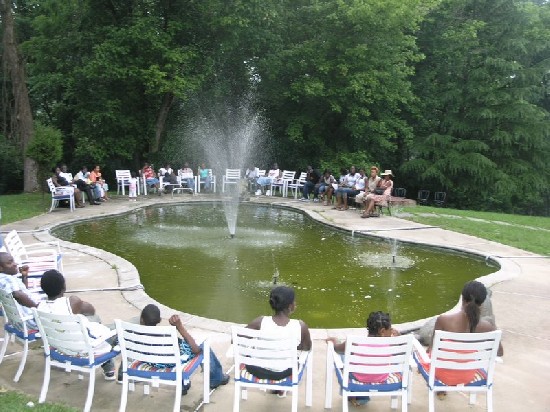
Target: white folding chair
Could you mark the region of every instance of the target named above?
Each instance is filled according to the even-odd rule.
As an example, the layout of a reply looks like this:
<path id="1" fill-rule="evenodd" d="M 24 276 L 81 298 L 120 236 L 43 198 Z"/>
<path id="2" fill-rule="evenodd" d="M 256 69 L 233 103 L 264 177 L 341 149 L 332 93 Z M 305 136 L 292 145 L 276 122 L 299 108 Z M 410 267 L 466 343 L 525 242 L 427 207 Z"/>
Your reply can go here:
<path id="1" fill-rule="evenodd" d="M 469 404 L 474 404 L 476 400 L 476 393 L 486 392 L 487 412 L 493 412 L 493 403 L 492 394 L 495 365 L 502 332 L 498 330 L 484 333 L 457 333 L 435 330 L 430 356 L 428 356 L 419 342 L 415 341 L 415 349 L 414 353 L 420 373 L 427 383 L 429 399 L 429 412 L 435 412 L 435 393 L 440 392 L 450 392 L 455 391 L 470 392 Z M 447 384 L 443 382 L 449 379 L 462 383 Z"/>
<path id="2" fill-rule="evenodd" d="M 410 366 L 412 358 L 413 334 L 394 337 L 379 337 L 347 336 L 344 358 L 336 353 L 332 342 L 328 342 L 327 355 L 327 362 L 325 408 L 332 408 L 332 380 L 335 372 L 341 389 L 344 412 L 348 412 L 348 398 L 360 396 L 390 396 L 392 409 L 397 408 L 397 397 L 401 397 L 402 412 L 406 412 L 410 397 L 411 381 Z M 366 383 L 371 377 L 376 382 Z M 360 379 L 354 374 L 361 374 Z"/>
<path id="3" fill-rule="evenodd" d="M 14 382 L 18 382 L 24 369 L 26 363 L 28 352 L 28 347 L 29 343 L 40 339 L 40 335 L 38 334 L 38 330 L 29 328 L 26 322 L 34 318 L 32 315 L 27 316 L 23 315 L 20 305 L 16 301 L 11 293 L 7 293 L 3 290 L 0 290 L 0 304 L 3 309 L 5 337 L 0 351 L 0 364 L 6 355 L 7 347 L 10 340 L 12 341 L 19 340 L 23 345 L 23 351 L 18 369 L 14 378 Z"/>
<path id="4" fill-rule="evenodd" d="M 58 241 L 51 242 L 24 244 L 16 230 L 12 230 L 4 237 L 4 243 L 7 250 L 12 256 L 15 262 L 20 266 L 25 265 L 29 266 L 30 278 L 32 278 L 32 273 L 42 273 L 47 270 L 52 269 L 56 269 L 63 272 L 62 255 Z M 48 248 L 48 245 L 54 246 Z"/>
<path id="5" fill-rule="evenodd" d="M 294 181 L 296 173 L 295 171 L 290 171 L 284 170 L 281 178 L 276 179 L 272 180 L 270 187 L 270 192 L 273 197 L 274 193 L 274 190 L 277 189 L 281 192 L 283 197 L 287 196 L 288 185 Z"/>
<path id="6" fill-rule="evenodd" d="M 58 207 L 59 201 L 64 200 L 68 200 L 71 212 L 75 210 L 75 206 L 74 193 L 75 188 L 72 186 L 68 186 L 56 187 L 53 183 L 52 179 L 50 177 L 47 182 L 52 197 L 52 201 L 51 206 L 49 212 L 52 212 L 54 208 Z"/>
<path id="7" fill-rule="evenodd" d="M 203 364 L 204 382 L 203 391 L 204 403 L 209 403 L 209 397 L 210 383 L 209 379 L 210 369 L 210 348 L 207 340 L 202 345 L 203 352 L 189 360 L 187 356 L 180 355 L 177 331 L 174 326 L 145 326 L 126 322 L 116 319 L 115 321 L 122 358 L 123 385 L 121 398 L 120 411 L 122 412 L 126 410 L 128 390 L 134 390 L 134 382 L 145 382 L 155 387 L 163 384 L 175 386 L 176 390 L 174 406 L 174 412 L 180 412 L 181 394 L 183 384 L 188 383 L 191 375 L 197 370 L 199 365 Z M 149 388 L 147 384 L 143 389 L 147 395 Z"/>
<path id="8" fill-rule="evenodd" d="M 292 412 L 297 412 L 298 404 L 298 386 L 304 376 L 306 381 L 306 406 L 312 406 L 312 360 L 309 352 L 302 352 L 299 357 L 296 345 L 296 339 L 267 333 L 257 330 L 233 326 L 232 331 L 232 340 L 233 344 L 235 389 L 233 412 L 239 412 L 241 394 L 243 399 L 247 398 L 247 388 L 255 388 L 269 390 L 288 391 L 292 392 Z M 281 380 L 259 379 L 247 371 L 245 364 L 275 370 L 281 370 L 292 369 L 292 374 L 288 377 Z"/>
<path id="9" fill-rule="evenodd" d="M 196 193 L 200 193 L 201 189 L 201 185 L 205 186 L 206 182 L 206 179 L 201 177 L 199 172 L 195 177 L 195 184 L 196 186 L 195 191 Z M 216 191 L 216 176 L 212 174 L 214 173 L 212 169 L 207 169 L 208 171 L 208 179 L 210 180 L 210 184 L 212 189 L 212 192 L 215 193 Z"/>
<path id="10" fill-rule="evenodd" d="M 59 315 L 42 312 L 33 308 L 34 316 L 44 343 L 45 363 L 44 379 L 39 399 L 39 403 L 45 402 L 49 386 L 51 370 L 52 366 L 58 367 L 69 373 L 73 370 L 89 374 L 89 381 L 86 401 L 83 411 L 89 412 L 93 401 L 95 382 L 95 372 L 101 365 L 117 356 L 120 352 L 114 349 L 96 354 L 96 349 L 106 345 L 106 340 L 116 334 L 114 330 L 104 336 L 92 338 L 86 325 L 88 321 L 81 315 Z"/>
<path id="11" fill-rule="evenodd" d="M 228 185 L 233 185 L 233 186 L 238 188 L 239 182 L 240 184 L 241 174 L 241 170 L 239 169 L 226 169 L 226 171 L 222 179 L 222 192 L 225 193 L 226 187 Z"/>
<path id="12" fill-rule="evenodd" d="M 301 172 L 299 177 L 293 181 L 289 183 L 288 184 L 288 189 L 292 189 L 294 192 L 294 198 L 297 199 L 299 190 L 303 188 L 307 178 L 307 172 Z"/>

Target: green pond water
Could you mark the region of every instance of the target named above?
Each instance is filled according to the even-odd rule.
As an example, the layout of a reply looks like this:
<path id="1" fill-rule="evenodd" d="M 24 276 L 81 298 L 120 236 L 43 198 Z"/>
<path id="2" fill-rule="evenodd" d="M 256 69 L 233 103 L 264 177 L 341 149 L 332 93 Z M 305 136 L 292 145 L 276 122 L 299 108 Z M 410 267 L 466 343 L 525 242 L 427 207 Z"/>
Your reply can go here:
<path id="1" fill-rule="evenodd" d="M 143 208 L 124 215 L 102 218 L 56 229 L 54 234 L 62 239 L 101 248 L 125 258 L 136 266 L 147 294 L 166 305 L 180 311 L 232 322 L 245 323 L 262 314 L 271 313 L 267 297 L 276 277 L 279 284 L 292 285 L 296 291 L 297 310 L 295 316 L 304 320 L 311 327 L 323 328 L 362 327 L 370 311 L 382 310 L 391 313 L 393 323 L 412 321 L 441 313 L 455 306 L 465 282 L 495 271 L 497 267 L 488 265 L 482 260 L 455 253 L 351 235 L 319 224 L 299 212 L 264 205 L 240 204 L 236 238 L 229 238 L 222 205 L 214 203 L 196 203 Z M 392 255 L 397 247 L 395 262 Z"/>

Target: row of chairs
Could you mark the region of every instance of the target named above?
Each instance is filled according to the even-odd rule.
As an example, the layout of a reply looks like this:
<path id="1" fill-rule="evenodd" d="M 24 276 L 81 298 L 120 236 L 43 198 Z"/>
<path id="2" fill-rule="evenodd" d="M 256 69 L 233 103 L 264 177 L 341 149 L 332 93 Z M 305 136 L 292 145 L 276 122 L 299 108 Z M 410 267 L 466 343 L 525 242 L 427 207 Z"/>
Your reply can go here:
<path id="1" fill-rule="evenodd" d="M 41 339 L 45 358 L 44 378 L 39 397 L 39 403 L 45 403 L 49 387 L 52 367 L 60 368 L 66 372 L 77 371 L 80 379 L 82 373 L 87 374 L 89 379 L 84 411 L 89 412 L 93 403 L 96 370 L 104 363 L 122 354 L 123 378 L 120 411 L 126 410 L 128 391 L 135 389 L 135 382 L 145 382 L 144 391 L 148 395 L 149 386 L 158 387 L 161 383 L 177 387 L 173 412 L 180 411 L 181 395 L 183 385 L 189 382 L 191 376 L 202 364 L 204 376 L 203 398 L 205 403 L 209 402 L 210 391 L 209 380 L 209 345 L 208 340 L 202 343 L 203 353 L 187 361 L 180 355 L 177 331 L 173 326 L 144 326 L 116 320 L 116 331 L 100 337 L 92 338 L 87 327 L 88 321 L 81 315 L 59 315 L 41 312 L 33 308 L 33 316 L 24 316 L 12 295 L 0 290 L 0 304 L 3 308 L 5 337 L 0 352 L 0 365 L 4 359 L 9 342 L 16 340 L 22 342 L 24 348 L 14 381 L 18 382 L 25 367 L 30 344 Z M 117 345 L 107 352 L 98 354 L 96 348 L 107 340 L 117 336 Z M 27 321 L 35 319 L 38 329 L 29 329 Z"/>
<path id="2" fill-rule="evenodd" d="M 418 192 L 418 194 L 417 199 L 419 204 L 422 205 L 428 205 L 428 204 L 430 200 L 430 191 L 428 190 L 423 189 Z M 446 198 L 446 192 L 435 192 L 434 195 L 433 200 L 433 204 L 437 206 L 442 206 L 445 204 Z"/>
<path id="3" fill-rule="evenodd" d="M 385 338 L 357 336 L 348 336 L 343 357 L 334 351 L 333 343 L 328 341 L 326 363 L 325 408 L 332 408 L 332 376 L 336 376 L 342 395 L 342 410 L 348 412 L 348 398 L 362 396 L 390 396 L 392 409 L 397 407 L 397 399 L 401 397 L 401 410 L 406 412 L 411 400 L 412 367 L 416 363 L 427 384 L 429 393 L 429 412 L 435 409 L 434 397 L 437 392 L 463 391 L 471 393 L 470 404 L 475 403 L 475 395 L 480 392 L 487 393 L 487 411 L 493 412 L 492 389 L 496 358 L 502 331 L 483 333 L 456 333 L 435 331 L 431 354 L 427 355 L 424 349 L 412 335 Z M 115 319 L 118 347 L 98 356 L 93 349 L 115 333 L 96 339 L 90 338 L 83 315 L 55 315 L 32 310 L 39 330 L 29 330 L 12 295 L 0 290 L 0 303 L 4 309 L 6 337 L 0 355 L 0 364 L 5 354 L 8 340 L 13 337 L 24 342 L 24 350 L 15 381 L 19 379 L 25 365 L 29 343 L 42 338 L 45 356 L 45 371 L 39 402 L 43 404 L 47 395 L 52 367 L 58 367 L 68 372 L 73 370 L 89 374 L 88 391 L 84 411 L 91 410 L 94 392 L 95 371 L 106 361 L 122 354 L 123 381 L 120 410 L 126 410 L 128 391 L 133 390 L 135 382 L 145 382 L 144 392 L 148 394 L 148 384 L 158 388 L 160 383 L 176 386 L 174 411 L 180 411 L 181 389 L 201 363 L 204 369 L 204 403 L 209 403 L 209 346 L 207 340 L 203 345 L 203 354 L 189 361 L 181 358 L 176 329 L 171 326 L 142 326 Z M 241 327 L 232 327 L 235 388 L 233 410 L 238 412 L 241 398 L 246 400 L 248 388 L 292 392 L 292 411 L 296 412 L 298 405 L 298 386 L 303 379 L 306 385 L 306 406 L 312 406 L 312 386 L 313 368 L 311 352 L 297 353 L 296 340 Z M 453 386 L 445 385 L 436 378 L 436 371 L 440 368 L 459 371 L 476 370 L 476 379 L 472 383 Z M 247 371 L 245 364 L 276 370 L 292 369 L 290 377 L 280 380 L 258 379 Z M 355 373 L 382 376 L 382 382 L 365 383 L 356 379 Z M 430 364 L 428 372 L 424 364 Z"/>
<path id="4" fill-rule="evenodd" d="M 172 189 L 172 193 L 187 190 L 197 193 L 199 193 L 206 183 L 206 179 L 196 175 L 197 176 L 182 174 L 178 174 L 178 185 Z M 130 184 L 131 174 L 130 170 L 116 170 L 115 175 L 117 183 L 117 194 L 125 195 L 126 191 Z M 143 191 L 143 195 L 147 195 L 148 189 L 146 181 L 140 176 L 136 177 L 137 181 L 137 194 L 140 195 Z M 216 177 L 213 173 L 212 169 L 208 169 L 208 176 L 213 192 L 216 192 Z M 163 176 L 158 177 L 162 188 L 171 183 L 165 182 Z M 187 182 L 188 178 L 193 180 L 193 186 L 190 188 Z"/>

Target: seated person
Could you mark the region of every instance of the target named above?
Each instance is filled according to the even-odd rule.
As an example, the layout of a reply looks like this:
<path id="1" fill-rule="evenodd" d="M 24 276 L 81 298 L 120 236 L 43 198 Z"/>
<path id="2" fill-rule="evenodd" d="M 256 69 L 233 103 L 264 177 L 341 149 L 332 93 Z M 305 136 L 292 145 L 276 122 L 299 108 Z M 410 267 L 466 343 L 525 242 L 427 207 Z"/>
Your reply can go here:
<path id="1" fill-rule="evenodd" d="M 81 208 L 85 207 L 82 200 L 82 194 L 79 189 L 72 186 L 70 182 L 65 178 L 66 174 L 63 174 L 60 167 L 52 168 L 53 175 L 52 176 L 52 182 L 55 187 L 71 187 L 74 192 L 75 208 Z"/>
<path id="2" fill-rule="evenodd" d="M 318 191 L 316 195 L 315 188 L 321 179 L 321 175 L 318 169 L 313 169 L 313 167 L 309 165 L 307 168 L 307 173 L 306 180 L 303 187 L 303 194 L 302 201 L 309 201 L 309 195 L 313 190 L 314 196 L 314 202 L 318 202 Z"/>
<path id="3" fill-rule="evenodd" d="M 95 183 L 94 193 L 97 200 L 105 201 L 109 200 L 108 195 L 107 197 L 108 185 L 102 177 L 101 169 L 99 165 L 96 165 L 90 173 L 89 178 L 93 185 Z"/>
<path id="4" fill-rule="evenodd" d="M 495 325 L 487 320 L 481 318 L 481 312 L 480 307 L 487 297 L 487 289 L 480 281 L 469 281 L 464 286 L 461 294 L 462 302 L 462 306 L 458 312 L 440 315 L 437 319 L 433 330 L 440 330 L 459 333 L 480 333 L 493 331 L 497 329 Z M 476 370 L 464 370 L 460 371 L 437 368 L 435 378 L 448 385 L 453 385 L 466 384 L 472 381 L 476 374 Z M 498 350 L 498 356 L 502 356 L 504 351 L 501 343 Z M 421 363 L 422 367 L 429 373 L 430 365 Z M 438 397 L 444 397 L 446 393 L 442 392 Z M 429 352 L 431 348 L 431 344 L 427 351 Z"/>
<path id="5" fill-rule="evenodd" d="M 78 189 L 82 192 L 86 193 L 89 201 L 91 205 L 99 205 L 100 203 L 96 198 L 93 192 L 95 186 L 94 182 L 92 188 L 92 183 L 89 178 L 90 174 L 88 171 L 86 166 L 83 166 L 79 172 L 74 176 L 72 183 L 75 184 Z"/>
<path id="6" fill-rule="evenodd" d="M 200 182 L 203 182 L 203 185 L 204 191 L 210 191 L 211 189 L 212 182 L 211 181 L 211 175 L 210 171 L 211 170 L 206 167 L 205 163 L 202 163 L 198 170 L 198 174 L 199 176 Z"/>
<path id="7" fill-rule="evenodd" d="M 312 344 L 310 334 L 308 327 L 302 320 L 291 319 L 290 316 L 294 311 L 296 307 L 294 290 L 286 286 L 278 286 L 273 288 L 270 294 L 269 301 L 270 305 L 274 312 L 273 316 L 261 316 L 255 319 L 247 325 L 247 328 L 271 332 L 275 332 L 281 336 L 295 337 L 298 350 L 310 351 Z M 280 370 L 272 370 L 250 365 L 246 365 L 247 371 L 260 379 L 269 379 L 280 380 L 292 375 L 292 369 Z"/>
<path id="8" fill-rule="evenodd" d="M 320 195 L 323 201 L 323 205 L 326 206 L 332 201 L 333 184 L 336 184 L 336 180 L 329 169 L 325 169 L 321 178 L 318 185 L 315 186 L 314 192 L 318 196 Z"/>
<path id="9" fill-rule="evenodd" d="M 255 193 L 257 189 L 258 185 L 257 186 L 257 181 L 260 176 L 259 175 L 259 168 L 253 166 L 249 166 L 245 172 L 245 179 L 247 180 L 248 184 L 248 189 L 251 194 Z"/>
<path id="10" fill-rule="evenodd" d="M 368 337 L 388 337 L 401 335 L 398 331 L 392 328 L 390 314 L 378 311 L 370 313 L 366 324 L 368 331 Z M 382 374 L 368 374 L 352 373 L 354 379 L 360 382 L 367 383 L 381 383 L 386 381 L 389 375 L 388 373 Z M 346 341 L 338 342 L 337 338 L 331 337 L 326 339 L 333 342 L 335 351 L 343 356 L 345 349 Z M 349 400 L 354 406 L 365 404 L 371 399 L 368 395 L 364 397 L 350 397 Z"/>
<path id="11" fill-rule="evenodd" d="M 388 201 L 388 197 L 390 196 L 393 187 L 393 183 L 392 179 L 393 175 L 391 170 L 384 170 L 386 171 L 380 175 L 385 178 L 379 182 L 376 189 L 382 189 L 384 194 L 377 194 L 374 192 L 368 194 L 365 199 L 365 209 L 361 217 L 364 218 L 368 218 L 371 216 L 378 216 L 373 214 L 376 203 Z"/>
<path id="12" fill-rule="evenodd" d="M 335 209 L 343 211 L 348 209 L 348 197 L 352 197 L 356 196 L 360 192 L 356 188 L 356 184 L 359 179 L 361 179 L 361 175 L 356 172 L 355 166 L 352 165 L 350 168 L 350 172 L 345 176 L 344 181 L 340 183 L 336 191 L 336 195 L 337 203 Z"/>
<path id="13" fill-rule="evenodd" d="M 156 176 L 153 167 L 149 163 L 145 163 L 142 169 L 142 176 L 145 180 L 147 185 L 156 188 L 158 191 L 159 195 L 161 194 L 160 187 L 160 182 L 158 178 Z"/>
<path id="14" fill-rule="evenodd" d="M 375 166 L 371 166 L 370 170 L 370 174 L 368 178 L 366 178 L 365 186 L 365 190 L 361 193 L 356 196 L 356 203 L 360 204 L 362 205 L 366 199 L 366 196 L 370 193 L 374 193 L 374 191 L 378 185 L 381 179 L 378 175 L 379 169 Z"/>
<path id="15" fill-rule="evenodd" d="M 280 177 L 281 176 L 281 172 L 278 167 L 278 163 L 274 163 L 272 167 L 269 171 L 267 176 L 259 177 L 257 181 L 258 186 L 259 186 L 261 191 L 264 195 L 266 191 L 266 186 L 270 186 L 271 185 L 273 181 L 277 181 Z"/>
<path id="16" fill-rule="evenodd" d="M 180 176 L 180 180 L 182 184 L 185 183 L 186 187 L 194 191 L 194 182 L 193 171 L 189 166 L 189 165 L 186 161 L 183 166 L 179 169 L 178 174 Z M 206 188 L 206 183 L 205 186 Z"/>
<path id="17" fill-rule="evenodd" d="M 110 352 L 115 339 L 113 337 L 106 341 L 103 337 L 111 332 L 107 326 L 101 324 L 96 314 L 93 305 L 80 299 L 76 296 L 65 297 L 64 294 L 66 289 L 65 278 L 58 270 L 48 270 L 42 275 L 41 282 L 41 287 L 47 296 L 47 300 L 40 302 L 37 308 L 40 312 L 63 315 L 80 314 L 85 315 L 87 320 L 86 325 L 89 335 L 93 339 L 97 339 L 99 344 L 95 347 L 94 354 L 98 355 Z M 105 380 L 115 380 L 115 369 L 113 360 L 112 359 L 101 365 Z"/>
<path id="18" fill-rule="evenodd" d="M 171 193 L 173 191 L 174 187 L 179 187 L 180 185 L 178 178 L 173 170 L 170 174 L 166 174 L 163 180 L 164 189 L 167 193 Z M 189 188 L 193 191 L 193 185 Z"/>
<path id="19" fill-rule="evenodd" d="M 32 307 L 36 307 L 40 301 L 40 297 L 31 293 L 28 289 L 28 266 L 24 266 L 19 269 L 12 256 L 8 253 L 4 252 L 0 252 L 0 289 L 7 293 L 11 293 L 17 303 L 20 307 L 23 316 L 32 316 Z M 34 319 L 26 321 L 29 329 L 38 329 Z M 21 274 L 21 279 L 16 275 Z"/>
<path id="20" fill-rule="evenodd" d="M 180 354 L 188 356 L 187 360 L 191 359 L 202 352 L 202 348 L 196 343 L 194 339 L 185 328 L 179 316 L 175 314 L 170 317 L 169 321 L 170 325 L 175 326 L 183 339 L 178 339 L 180 350 Z M 221 385 L 226 385 L 230 379 L 229 375 L 223 373 L 222 367 L 214 352 L 210 350 L 210 388 L 213 389 Z M 143 309 L 140 316 L 140 324 L 147 326 L 155 326 L 159 324 L 161 320 L 159 307 L 153 304 L 148 304 Z M 118 375 L 118 380 L 122 382 L 122 368 L 119 368 Z M 190 386 L 189 384 L 183 391 L 184 396 Z M 159 367 L 170 367 L 170 365 L 158 364 Z"/>

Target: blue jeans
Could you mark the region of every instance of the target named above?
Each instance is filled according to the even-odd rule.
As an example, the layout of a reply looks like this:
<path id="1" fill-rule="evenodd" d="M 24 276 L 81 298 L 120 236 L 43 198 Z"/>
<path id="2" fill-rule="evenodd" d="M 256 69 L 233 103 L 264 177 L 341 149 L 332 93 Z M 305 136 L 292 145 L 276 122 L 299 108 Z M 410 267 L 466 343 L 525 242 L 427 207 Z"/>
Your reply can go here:
<path id="1" fill-rule="evenodd" d="M 210 352 L 210 386 L 218 386 L 222 381 L 224 377 L 224 373 L 221 364 L 215 354 L 211 349 Z"/>
<path id="2" fill-rule="evenodd" d="M 310 181 L 308 181 L 304 183 L 303 192 L 303 197 L 307 199 L 309 199 L 309 195 L 310 191 L 314 188 L 315 184 Z"/>

